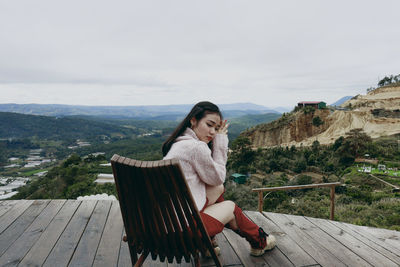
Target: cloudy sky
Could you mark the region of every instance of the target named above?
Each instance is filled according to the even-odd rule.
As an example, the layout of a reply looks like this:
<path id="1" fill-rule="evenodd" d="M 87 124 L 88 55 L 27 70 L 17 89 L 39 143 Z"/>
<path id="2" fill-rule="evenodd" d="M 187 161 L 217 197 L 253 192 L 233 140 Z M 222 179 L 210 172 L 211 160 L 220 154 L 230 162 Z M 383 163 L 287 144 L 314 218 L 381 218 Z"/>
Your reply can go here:
<path id="1" fill-rule="evenodd" d="M 365 94 L 367 88 L 376 85 L 377 81 L 387 75 L 400 73 L 400 1 L 342 0 L 331 1 L 313 0 L 268 1 L 206 0 L 199 1 L 181 0 L 111 1 L 87 0 L 83 1 L 20 0 L 16 1 L 0 1 L 0 103 L 47 103 L 93 105 L 133 105 L 190 104 L 202 100 L 209 100 L 218 103 L 250 102 L 270 107 L 284 106 L 291 107 L 299 100 L 323 100 L 329 104 L 346 95 Z"/>

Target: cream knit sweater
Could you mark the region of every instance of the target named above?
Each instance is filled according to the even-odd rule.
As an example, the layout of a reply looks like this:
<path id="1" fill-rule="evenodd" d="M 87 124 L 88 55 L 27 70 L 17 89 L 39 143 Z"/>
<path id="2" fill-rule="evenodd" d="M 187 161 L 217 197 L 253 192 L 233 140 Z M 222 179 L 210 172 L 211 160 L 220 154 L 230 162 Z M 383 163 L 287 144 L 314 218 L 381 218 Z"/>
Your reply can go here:
<path id="1" fill-rule="evenodd" d="M 175 158 L 179 160 L 181 166 L 198 209 L 201 210 L 204 206 L 206 202 L 206 184 L 215 186 L 221 184 L 225 181 L 228 146 L 228 138 L 226 134 L 217 134 L 213 140 L 213 151 L 211 151 L 206 143 L 198 139 L 193 129 L 187 128 L 183 134 L 184 135 L 178 137 L 168 153 L 163 159 L 170 159 Z"/>

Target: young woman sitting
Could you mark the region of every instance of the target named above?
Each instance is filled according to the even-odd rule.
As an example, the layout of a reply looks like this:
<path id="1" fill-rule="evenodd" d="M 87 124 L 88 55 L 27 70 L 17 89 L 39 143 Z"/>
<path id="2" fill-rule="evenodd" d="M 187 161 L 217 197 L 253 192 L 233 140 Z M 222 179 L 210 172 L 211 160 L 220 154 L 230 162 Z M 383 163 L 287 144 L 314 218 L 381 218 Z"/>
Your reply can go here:
<path id="1" fill-rule="evenodd" d="M 208 233 L 212 239 L 226 227 L 230 228 L 249 242 L 251 246 L 250 254 L 254 256 L 259 256 L 263 255 L 265 251 L 274 248 L 276 241 L 274 236 L 266 234 L 262 228 L 258 226 L 246 217 L 238 206 L 234 202 L 223 199 L 224 188 L 223 184 L 226 176 L 226 167 L 228 148 L 228 139 L 227 134 L 229 125 L 226 120 L 223 120 L 222 115 L 218 107 L 210 102 L 198 102 L 171 135 L 164 143 L 162 149 L 164 159 L 170 159 L 174 158 L 179 159 L 190 189 Z M 215 248 L 216 252 L 219 253 L 219 248 Z"/>

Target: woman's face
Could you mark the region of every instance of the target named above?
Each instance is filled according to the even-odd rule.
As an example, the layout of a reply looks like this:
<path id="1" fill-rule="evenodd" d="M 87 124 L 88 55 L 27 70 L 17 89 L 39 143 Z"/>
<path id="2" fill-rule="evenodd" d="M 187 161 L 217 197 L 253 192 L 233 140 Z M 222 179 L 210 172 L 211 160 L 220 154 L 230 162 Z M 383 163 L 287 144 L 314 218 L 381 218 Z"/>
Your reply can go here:
<path id="1" fill-rule="evenodd" d="M 219 128 L 221 123 L 221 119 L 219 115 L 216 113 L 212 113 L 205 115 L 203 118 L 198 121 L 194 118 L 191 119 L 192 129 L 196 134 L 196 135 L 199 139 L 200 140 L 208 144 L 215 136 Z"/>

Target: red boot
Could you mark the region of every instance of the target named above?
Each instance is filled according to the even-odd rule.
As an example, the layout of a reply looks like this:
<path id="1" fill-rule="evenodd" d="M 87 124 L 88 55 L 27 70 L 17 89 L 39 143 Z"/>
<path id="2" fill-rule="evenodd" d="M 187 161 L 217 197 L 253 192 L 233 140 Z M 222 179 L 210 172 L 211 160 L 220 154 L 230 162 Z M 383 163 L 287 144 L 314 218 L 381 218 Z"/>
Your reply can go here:
<path id="1" fill-rule="evenodd" d="M 263 255 L 265 251 L 274 248 L 276 242 L 274 236 L 266 234 L 262 228 L 258 226 L 250 220 L 245 216 L 240 208 L 236 204 L 234 211 L 236 222 L 239 229 L 235 231 L 241 236 L 245 238 L 251 245 L 251 249 L 250 254 L 254 256 L 259 256 Z"/>
<path id="2" fill-rule="evenodd" d="M 200 215 L 205 226 L 207 232 L 210 237 L 212 237 L 219 233 L 223 231 L 224 227 L 224 224 L 223 224 L 219 221 L 213 217 L 207 214 L 202 212 Z"/>
<path id="3" fill-rule="evenodd" d="M 219 221 L 213 217 L 207 214 L 202 212 L 200 215 L 205 226 L 207 232 L 211 239 L 214 249 L 215 252 L 217 256 L 221 254 L 220 249 L 215 239 L 215 235 L 223 231 L 224 227 L 224 225 Z M 211 253 L 207 250 L 205 256 L 207 257 L 211 257 Z"/>

